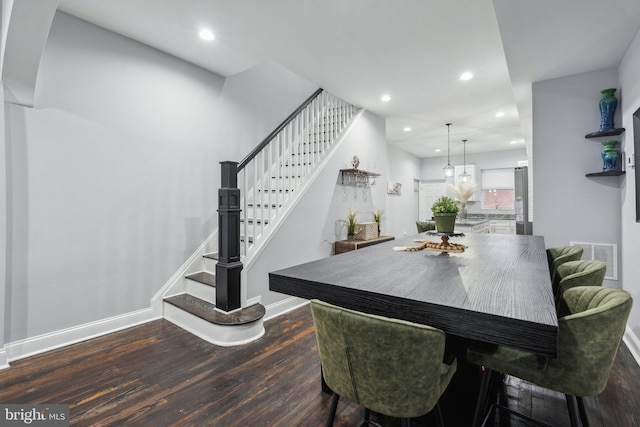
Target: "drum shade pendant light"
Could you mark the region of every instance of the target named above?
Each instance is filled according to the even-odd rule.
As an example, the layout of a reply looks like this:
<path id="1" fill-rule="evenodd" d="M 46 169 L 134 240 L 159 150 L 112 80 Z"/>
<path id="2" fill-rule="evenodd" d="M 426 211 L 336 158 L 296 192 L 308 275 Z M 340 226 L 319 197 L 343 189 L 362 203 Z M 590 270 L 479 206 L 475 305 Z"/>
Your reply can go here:
<path id="1" fill-rule="evenodd" d="M 455 173 L 455 168 L 451 165 L 450 160 L 450 127 L 451 123 L 446 123 L 447 129 L 447 134 L 448 132 L 447 141 L 447 158 L 448 164 L 443 169 L 444 176 L 445 178 L 449 178 L 454 177 Z"/>
<path id="2" fill-rule="evenodd" d="M 473 181 L 471 175 L 467 173 L 466 168 L 466 144 L 467 140 L 465 138 L 463 141 L 462 139 L 463 145 L 463 173 L 458 176 L 459 182 L 465 183 Z"/>

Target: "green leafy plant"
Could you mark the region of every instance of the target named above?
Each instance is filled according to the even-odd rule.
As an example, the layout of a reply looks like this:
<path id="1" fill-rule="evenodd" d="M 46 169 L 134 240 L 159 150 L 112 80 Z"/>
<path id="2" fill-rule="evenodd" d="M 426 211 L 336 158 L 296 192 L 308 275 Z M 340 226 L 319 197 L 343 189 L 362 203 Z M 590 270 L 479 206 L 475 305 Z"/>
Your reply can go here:
<path id="1" fill-rule="evenodd" d="M 355 233 L 356 228 L 357 224 L 357 216 L 358 212 L 352 208 L 348 208 L 347 221 L 347 230 L 349 235 L 354 235 Z"/>
<path id="2" fill-rule="evenodd" d="M 381 223 L 383 219 L 383 216 L 384 210 L 377 209 L 379 210 L 372 210 L 373 218 L 376 223 L 377 223 L 378 231 L 380 231 L 381 227 Z"/>
<path id="3" fill-rule="evenodd" d="M 434 214 L 445 213 L 458 213 L 459 207 L 457 203 L 451 198 L 446 196 L 442 196 L 434 202 L 431 209 Z"/>

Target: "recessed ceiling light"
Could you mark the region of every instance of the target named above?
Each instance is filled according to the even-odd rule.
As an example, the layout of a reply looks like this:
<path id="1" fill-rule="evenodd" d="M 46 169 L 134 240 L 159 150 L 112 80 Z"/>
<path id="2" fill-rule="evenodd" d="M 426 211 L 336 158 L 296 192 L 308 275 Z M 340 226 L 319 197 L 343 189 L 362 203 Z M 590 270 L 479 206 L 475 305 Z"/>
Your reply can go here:
<path id="1" fill-rule="evenodd" d="M 509 144 L 513 144 L 513 145 L 522 143 L 525 141 L 513 140 L 509 142 L 511 143 Z"/>
<path id="2" fill-rule="evenodd" d="M 437 153 L 441 152 L 441 149 L 435 149 L 434 151 Z"/>
<path id="3" fill-rule="evenodd" d="M 411 127 L 406 127 L 402 130 L 404 130 L 404 132 L 410 132 L 412 130 Z"/>
<path id="4" fill-rule="evenodd" d="M 208 41 L 210 41 L 214 40 L 215 36 L 213 32 L 210 30 L 206 28 L 204 28 L 199 31 L 199 35 L 201 39 Z"/>
<path id="5" fill-rule="evenodd" d="M 379 99 L 383 102 L 387 102 L 390 101 L 391 97 L 387 94 L 385 94 Z"/>
<path id="6" fill-rule="evenodd" d="M 504 117 L 505 115 L 505 113 L 501 111 L 500 111 L 496 113 L 495 116 L 497 118 Z"/>
<path id="7" fill-rule="evenodd" d="M 459 79 L 464 81 L 472 79 L 475 76 L 470 72 L 465 72 L 460 75 Z"/>

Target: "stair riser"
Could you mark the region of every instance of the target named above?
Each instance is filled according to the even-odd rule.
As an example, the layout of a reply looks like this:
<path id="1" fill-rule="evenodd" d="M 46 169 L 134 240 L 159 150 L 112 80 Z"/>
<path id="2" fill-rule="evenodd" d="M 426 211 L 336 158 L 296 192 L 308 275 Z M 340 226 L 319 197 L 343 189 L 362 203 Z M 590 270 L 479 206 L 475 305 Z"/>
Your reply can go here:
<path id="1" fill-rule="evenodd" d="M 189 279 L 185 279 L 186 281 L 186 292 L 194 296 L 204 300 L 211 303 L 215 304 L 216 296 L 215 287 L 208 285 Z M 209 270 L 209 272 L 215 272 L 215 264 L 213 270 Z"/>
<path id="2" fill-rule="evenodd" d="M 221 346 L 235 346 L 245 344 L 258 339 L 265 333 L 262 319 L 248 324 L 228 326 L 224 325 L 212 324 L 177 307 L 167 302 L 163 302 L 164 318 L 210 343 Z"/>
<path id="3" fill-rule="evenodd" d="M 282 205 L 285 201 L 289 199 L 291 192 L 270 192 L 272 193 L 264 192 L 259 192 L 257 199 L 259 204 L 278 204 Z M 249 200 L 249 203 L 253 204 L 254 200 Z"/>
<path id="4" fill-rule="evenodd" d="M 203 258 L 203 266 L 204 270 L 213 274 L 215 274 L 216 269 L 216 265 L 218 261 L 218 260 L 213 259 L 209 258 L 204 257 L 206 258 Z M 215 300 L 212 301 L 215 302 Z"/>

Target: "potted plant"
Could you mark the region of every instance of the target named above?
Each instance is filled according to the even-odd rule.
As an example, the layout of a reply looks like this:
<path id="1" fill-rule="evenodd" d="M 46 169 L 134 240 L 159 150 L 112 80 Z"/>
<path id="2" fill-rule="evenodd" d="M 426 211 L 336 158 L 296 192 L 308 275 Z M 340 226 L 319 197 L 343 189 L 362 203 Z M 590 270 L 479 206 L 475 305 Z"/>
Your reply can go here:
<path id="1" fill-rule="evenodd" d="M 431 209 L 436 223 L 436 230 L 440 233 L 450 233 L 454 232 L 456 216 L 459 210 L 458 204 L 451 198 L 446 196 L 442 196 L 434 202 Z"/>
<path id="2" fill-rule="evenodd" d="M 383 214 L 384 211 L 379 209 L 377 210 L 372 210 L 373 218 L 374 220 L 377 224 L 378 231 L 378 235 L 380 235 L 382 218 Z"/>
<path id="3" fill-rule="evenodd" d="M 357 223 L 357 214 L 358 212 L 352 208 L 348 208 L 347 221 L 347 240 L 354 240 L 355 238 L 356 229 Z"/>

